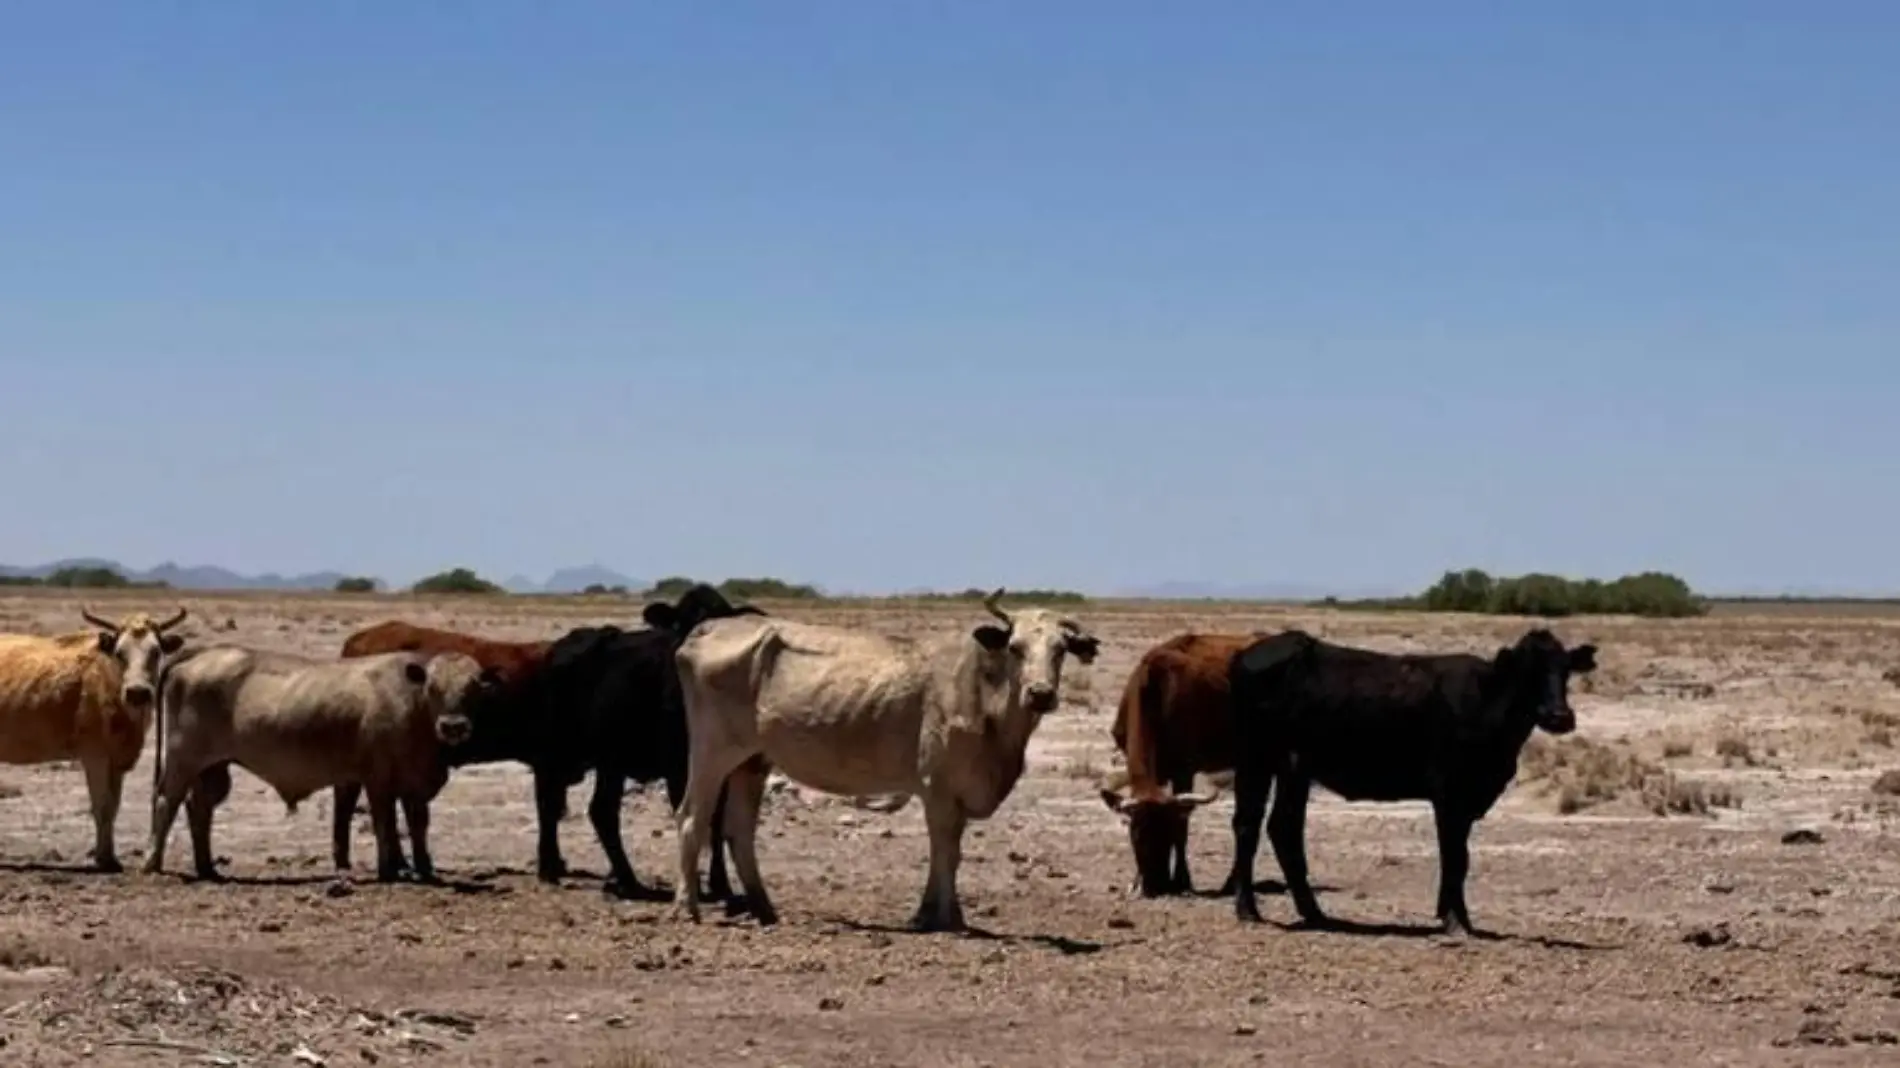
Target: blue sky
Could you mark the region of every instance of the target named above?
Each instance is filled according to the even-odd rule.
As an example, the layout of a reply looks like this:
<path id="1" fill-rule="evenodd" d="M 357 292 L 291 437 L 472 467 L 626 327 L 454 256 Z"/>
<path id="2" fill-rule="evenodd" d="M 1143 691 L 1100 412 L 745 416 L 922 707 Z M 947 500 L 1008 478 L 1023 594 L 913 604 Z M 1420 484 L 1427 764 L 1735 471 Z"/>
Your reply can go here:
<path id="1" fill-rule="evenodd" d="M 597 560 L 636 576 L 774 574 L 847 590 L 999 584 L 1114 590 L 1167 580 L 1409 589 L 1454 566 L 1604 575 L 1661 567 L 1705 589 L 1900 590 L 1900 61 L 1900 6 L 1876 2 L 1270 3 L 759 1 L 713 4 L 7 4 L 0 17 L 0 563 L 85 554 L 290 571 L 335 567 L 403 580 L 456 563 L 499 577 Z"/>

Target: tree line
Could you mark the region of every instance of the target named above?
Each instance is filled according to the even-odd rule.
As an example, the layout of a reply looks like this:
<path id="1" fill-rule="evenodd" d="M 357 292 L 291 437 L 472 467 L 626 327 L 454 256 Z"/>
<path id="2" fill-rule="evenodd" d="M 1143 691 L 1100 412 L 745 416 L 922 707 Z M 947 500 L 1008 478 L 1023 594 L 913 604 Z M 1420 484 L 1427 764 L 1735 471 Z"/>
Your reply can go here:
<path id="1" fill-rule="evenodd" d="M 1552 618 L 1591 614 L 1617 614 L 1653 618 L 1685 618 L 1706 615 L 1710 610 L 1709 600 L 1696 594 L 1684 580 L 1673 574 L 1651 571 L 1623 576 L 1614 580 L 1574 579 L 1552 574 L 1532 573 L 1516 576 L 1493 576 L 1480 569 L 1447 571 L 1432 587 L 1415 596 L 1343 602 L 1330 598 L 1325 603 L 1344 607 L 1465 613 Z"/>

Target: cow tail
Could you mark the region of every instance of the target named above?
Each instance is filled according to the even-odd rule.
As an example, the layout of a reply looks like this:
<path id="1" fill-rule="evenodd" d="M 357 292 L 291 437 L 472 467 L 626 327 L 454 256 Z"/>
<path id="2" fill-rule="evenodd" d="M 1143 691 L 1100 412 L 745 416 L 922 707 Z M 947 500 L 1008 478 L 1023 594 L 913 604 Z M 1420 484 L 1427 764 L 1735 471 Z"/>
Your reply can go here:
<path id="1" fill-rule="evenodd" d="M 155 827 L 157 819 L 165 748 L 165 728 L 167 697 L 170 687 L 172 669 L 175 665 L 167 663 L 161 673 L 156 690 L 156 698 L 154 702 L 154 752 L 152 764 L 152 786 L 149 815 Z"/>

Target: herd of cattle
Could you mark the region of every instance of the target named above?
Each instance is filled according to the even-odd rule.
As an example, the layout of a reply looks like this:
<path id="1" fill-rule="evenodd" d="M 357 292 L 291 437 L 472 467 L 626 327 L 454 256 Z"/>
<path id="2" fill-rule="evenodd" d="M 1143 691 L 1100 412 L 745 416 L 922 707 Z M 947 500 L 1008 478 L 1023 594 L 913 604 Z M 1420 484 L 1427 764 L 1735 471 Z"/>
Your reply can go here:
<path id="1" fill-rule="evenodd" d="M 588 816 L 611 869 L 605 889 L 626 898 L 672 901 L 698 919 L 700 855 L 712 848 L 707 893 L 732 912 L 776 922 L 756 857 L 757 825 L 768 772 L 886 813 L 920 797 L 930 841 L 928 871 L 912 926 L 929 931 L 964 927 L 956 883 L 965 825 L 995 813 L 1024 772 L 1027 746 L 1042 717 L 1058 708 L 1065 660 L 1093 661 L 1101 644 L 1074 619 L 1046 609 L 1002 610 L 999 590 L 984 602 L 994 621 L 920 641 L 773 616 L 702 585 L 643 609 L 644 629 L 582 626 L 551 642 L 508 642 L 389 621 L 350 635 L 334 660 L 186 641 L 172 630 L 187 616 L 82 617 L 96 629 L 55 636 L 0 635 L 0 763 L 77 762 L 85 772 L 96 828 L 95 865 L 119 872 L 113 831 L 124 782 L 155 719 L 152 840 L 143 871 L 159 873 L 178 806 L 184 804 L 197 877 L 218 880 L 210 834 L 235 762 L 271 786 L 290 807 L 326 786 L 334 793 L 333 860 L 340 874 L 350 871 L 350 826 L 359 798 L 368 797 L 380 880 L 436 880 L 428 846 L 429 804 L 457 766 L 513 760 L 531 769 L 538 822 L 537 876 L 554 883 L 567 873 L 556 833 L 570 787 L 595 774 Z M 1313 783 L 1350 800 L 1430 802 L 1441 855 L 1437 914 L 1448 929 L 1471 930 L 1464 898 L 1469 834 L 1514 777 L 1519 750 L 1536 728 L 1560 735 L 1575 729 L 1566 684 L 1595 666 L 1593 645 L 1568 648 L 1542 628 L 1490 656 L 1391 654 L 1335 645 L 1296 629 L 1275 633 L 1179 635 L 1146 651 L 1127 680 L 1112 733 L 1127 765 L 1100 797 L 1127 825 L 1139 894 L 1153 896 L 1191 891 L 1186 852 L 1190 813 L 1215 795 L 1190 792 L 1198 774 L 1232 771 L 1234 858 L 1224 886 L 1242 920 L 1259 921 L 1252 875 L 1262 819 L 1297 912 L 1306 924 L 1326 924 L 1307 879 L 1303 821 Z M 664 783 L 677 819 L 678 877 L 671 893 L 637 878 L 621 841 L 621 804 L 627 781 Z M 413 865 L 400 846 L 398 811 L 408 830 Z M 735 894 L 725 864 L 728 851 L 743 893 Z"/>

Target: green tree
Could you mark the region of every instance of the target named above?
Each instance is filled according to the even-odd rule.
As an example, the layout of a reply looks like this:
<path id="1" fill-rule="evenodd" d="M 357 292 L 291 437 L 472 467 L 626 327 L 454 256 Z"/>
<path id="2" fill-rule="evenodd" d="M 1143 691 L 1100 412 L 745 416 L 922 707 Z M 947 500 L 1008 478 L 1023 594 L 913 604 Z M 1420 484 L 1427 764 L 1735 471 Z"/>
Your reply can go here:
<path id="1" fill-rule="evenodd" d="M 470 569 L 463 567 L 458 567 L 423 578 L 411 587 L 412 592 L 424 594 L 497 594 L 505 592 L 501 587 L 482 578 Z"/>
<path id="2" fill-rule="evenodd" d="M 377 588 L 377 582 L 373 578 L 357 576 L 343 578 L 337 581 L 334 587 L 334 592 L 348 594 L 373 593 Z"/>

